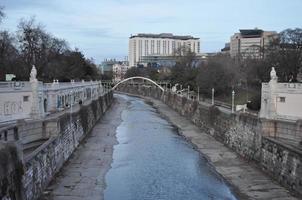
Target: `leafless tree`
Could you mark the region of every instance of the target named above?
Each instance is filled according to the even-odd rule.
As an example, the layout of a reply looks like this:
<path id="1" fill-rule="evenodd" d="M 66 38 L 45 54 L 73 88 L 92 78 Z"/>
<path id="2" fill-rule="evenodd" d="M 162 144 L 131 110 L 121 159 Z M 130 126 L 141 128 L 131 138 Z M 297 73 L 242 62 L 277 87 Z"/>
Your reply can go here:
<path id="1" fill-rule="evenodd" d="M 4 8 L 5 7 L 0 6 L 0 24 L 5 16 L 4 9 Z"/>
<path id="2" fill-rule="evenodd" d="M 273 41 L 269 49 L 269 54 L 266 58 L 267 63 L 272 67 L 272 66 L 276 67 L 278 75 L 281 81 L 285 81 L 296 80 L 297 75 L 301 69 L 302 63 L 302 29 L 298 28 L 294 29 L 286 29 L 280 33 L 278 38 Z"/>

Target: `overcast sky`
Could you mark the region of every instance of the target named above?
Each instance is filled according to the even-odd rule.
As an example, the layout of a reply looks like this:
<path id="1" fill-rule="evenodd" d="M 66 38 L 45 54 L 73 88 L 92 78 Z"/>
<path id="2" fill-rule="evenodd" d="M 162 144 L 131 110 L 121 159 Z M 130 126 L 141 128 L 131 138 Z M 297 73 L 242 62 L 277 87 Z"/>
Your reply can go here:
<path id="1" fill-rule="evenodd" d="M 201 52 L 212 52 L 219 51 L 229 39 L 232 34 L 242 28 L 253 28 L 257 27 L 266 30 L 272 30 L 279 31 L 288 28 L 302 27 L 302 0 L 184 0 L 0 0 L 0 5 L 5 7 L 6 18 L 1 26 L 13 32 L 21 18 L 29 18 L 34 15 L 37 21 L 42 23 L 47 31 L 60 38 L 66 39 L 69 43 L 71 47 L 78 47 L 89 58 L 93 58 L 98 64 L 105 58 L 122 58 L 128 54 L 128 39 L 131 34 L 142 33 L 170 33 L 182 35 L 191 35 L 195 37 L 200 37 L 201 43 Z"/>

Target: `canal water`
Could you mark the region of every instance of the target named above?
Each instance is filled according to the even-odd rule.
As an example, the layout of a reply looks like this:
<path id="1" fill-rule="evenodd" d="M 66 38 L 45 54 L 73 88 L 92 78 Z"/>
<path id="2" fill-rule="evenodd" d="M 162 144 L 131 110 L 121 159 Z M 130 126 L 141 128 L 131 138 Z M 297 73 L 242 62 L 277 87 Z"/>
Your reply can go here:
<path id="1" fill-rule="evenodd" d="M 114 146 L 113 159 L 112 167 L 108 172 L 106 176 L 106 189 L 104 194 L 105 200 L 208 200 L 235 200 L 236 198 L 221 177 L 217 175 L 213 169 L 206 160 L 198 152 L 194 150 L 190 144 L 177 134 L 177 130 L 168 122 L 159 115 L 154 108 L 146 103 L 141 99 L 123 95 L 117 96 L 128 102 L 128 106 L 122 113 L 122 122 L 117 129 L 117 137 L 119 144 Z"/>

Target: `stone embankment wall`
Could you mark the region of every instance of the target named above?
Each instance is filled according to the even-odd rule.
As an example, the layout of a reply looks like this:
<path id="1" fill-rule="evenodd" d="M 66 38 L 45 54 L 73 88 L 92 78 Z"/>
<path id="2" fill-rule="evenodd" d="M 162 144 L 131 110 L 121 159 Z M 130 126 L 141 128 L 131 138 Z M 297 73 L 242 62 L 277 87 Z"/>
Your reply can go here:
<path id="1" fill-rule="evenodd" d="M 7 186 L 6 191 L 17 191 L 18 189 L 20 195 L 16 198 L 12 195 L 16 192 L 10 192 L 7 196 L 7 200 L 34 200 L 38 198 L 57 172 L 58 172 L 65 162 L 66 162 L 82 140 L 92 129 L 98 120 L 102 117 L 113 101 L 113 93 L 109 92 L 98 98 L 99 99 L 92 100 L 90 104 L 81 106 L 71 114 L 67 112 L 64 114 L 45 120 L 40 123 L 35 122 L 33 131 L 35 131 L 38 126 L 37 124 L 42 124 L 42 129 L 41 138 L 43 139 L 48 138 L 43 144 L 30 153 L 23 157 L 21 167 L 23 176 L 20 176 L 19 165 L 12 163 L 14 164 L 9 165 L 12 173 L 3 178 L 1 175 L 1 170 L 6 169 L 0 166 L 0 187 L 6 179 L 15 180 L 10 177 L 19 177 L 20 180 L 16 180 L 17 184 L 12 182 L 4 182 Z M 9 156 L 5 155 L 8 159 L 11 160 Z M 21 186 L 16 188 L 15 185 Z M 2 196 L 0 192 L 0 200 Z M 26 128 L 26 130 L 31 131 Z"/>
<path id="2" fill-rule="evenodd" d="M 0 143 L 0 200 L 15 199 L 22 199 L 22 175 L 24 174 L 24 170 L 22 165 L 22 161 L 20 159 L 21 155 L 18 155 L 20 151 L 16 148 L 16 145 L 7 143 Z"/>
<path id="3" fill-rule="evenodd" d="M 302 193 L 302 149 L 293 148 L 293 147 L 281 141 L 271 137 L 262 137 L 262 143 L 261 162 L 262 169 L 270 175 L 282 185 L 296 192 L 301 195 Z"/>
<path id="4" fill-rule="evenodd" d="M 300 122 L 285 122 L 273 120 L 267 120 L 261 119 L 256 116 L 243 113 L 237 113 L 233 114 L 202 102 L 198 102 L 169 92 L 164 93 L 159 89 L 152 87 L 144 87 L 136 85 L 125 85 L 118 86 L 118 91 L 139 95 L 152 97 L 161 100 L 182 115 L 189 119 L 203 131 L 211 135 L 216 139 L 235 151 L 246 160 L 255 161 L 261 168 L 282 185 L 297 193 L 298 195 L 302 195 L 302 152 L 281 142 L 273 138 L 285 138 L 299 140 L 302 135 Z"/>

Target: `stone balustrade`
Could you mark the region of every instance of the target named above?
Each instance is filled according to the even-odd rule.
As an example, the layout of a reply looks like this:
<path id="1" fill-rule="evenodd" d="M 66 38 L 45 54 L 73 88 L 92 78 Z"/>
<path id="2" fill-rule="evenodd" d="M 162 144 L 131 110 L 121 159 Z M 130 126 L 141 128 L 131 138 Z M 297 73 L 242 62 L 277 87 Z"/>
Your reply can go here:
<path id="1" fill-rule="evenodd" d="M 102 85 L 101 81 L 89 81 L 73 82 L 75 81 L 61 83 L 57 81 L 52 83 L 47 83 L 37 82 L 37 93 L 38 99 L 36 104 L 38 112 L 39 118 L 44 117 L 51 113 L 59 112 L 71 107 L 76 104 L 83 104 L 87 101 L 92 101 L 90 100 L 96 99 L 105 92 Z M 31 118 L 31 114 L 33 101 L 33 94 L 32 87 L 30 82 L 0 82 L 0 123 L 4 123 L 16 120 L 21 119 Z"/>

